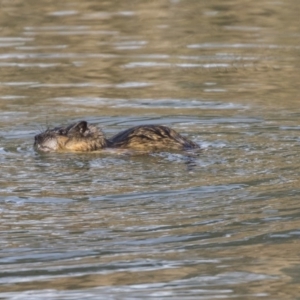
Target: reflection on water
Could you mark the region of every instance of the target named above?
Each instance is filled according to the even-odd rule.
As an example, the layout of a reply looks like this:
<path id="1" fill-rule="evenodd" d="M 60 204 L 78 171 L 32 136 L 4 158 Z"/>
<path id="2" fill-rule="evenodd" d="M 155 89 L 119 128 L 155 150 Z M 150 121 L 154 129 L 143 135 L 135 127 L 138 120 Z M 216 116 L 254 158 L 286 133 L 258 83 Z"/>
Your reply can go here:
<path id="1" fill-rule="evenodd" d="M 43 2 L 2 1 L 0 15 L 1 30 L 0 43 L 0 158 L 2 174 L 0 181 L 0 237 L 2 246 L 0 250 L 0 296 L 4 299 L 113 299 L 153 298 L 192 299 L 237 298 L 296 299 L 299 295 L 299 223 L 300 218 L 298 169 L 299 135 L 299 5 L 297 1 L 226 2 L 222 1 L 144 1 L 126 2 L 89 0 L 82 2 Z M 34 135 L 48 127 L 68 124 L 80 120 L 85 120 L 100 126 L 109 137 L 130 126 L 152 123 L 168 125 L 201 145 L 202 151 L 196 155 L 165 152 L 140 155 L 107 150 L 96 153 L 63 153 L 37 154 L 32 147 Z"/>

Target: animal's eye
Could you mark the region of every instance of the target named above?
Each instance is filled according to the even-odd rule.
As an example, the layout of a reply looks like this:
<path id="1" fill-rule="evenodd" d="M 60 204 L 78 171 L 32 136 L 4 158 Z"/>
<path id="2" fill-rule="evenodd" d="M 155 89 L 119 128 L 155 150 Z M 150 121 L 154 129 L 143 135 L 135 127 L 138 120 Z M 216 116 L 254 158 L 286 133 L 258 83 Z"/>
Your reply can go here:
<path id="1" fill-rule="evenodd" d="M 58 131 L 59 136 L 60 135 L 65 135 L 66 134 L 65 130 L 61 129 Z"/>

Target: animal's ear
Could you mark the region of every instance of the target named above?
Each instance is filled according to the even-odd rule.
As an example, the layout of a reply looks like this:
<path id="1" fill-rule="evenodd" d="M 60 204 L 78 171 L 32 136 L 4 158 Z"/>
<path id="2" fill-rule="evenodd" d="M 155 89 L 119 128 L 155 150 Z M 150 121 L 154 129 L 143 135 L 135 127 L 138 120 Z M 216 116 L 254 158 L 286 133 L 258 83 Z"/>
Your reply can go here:
<path id="1" fill-rule="evenodd" d="M 86 121 L 81 121 L 77 123 L 72 126 L 69 131 L 71 133 L 78 133 L 82 134 L 86 131 L 88 126 Z"/>

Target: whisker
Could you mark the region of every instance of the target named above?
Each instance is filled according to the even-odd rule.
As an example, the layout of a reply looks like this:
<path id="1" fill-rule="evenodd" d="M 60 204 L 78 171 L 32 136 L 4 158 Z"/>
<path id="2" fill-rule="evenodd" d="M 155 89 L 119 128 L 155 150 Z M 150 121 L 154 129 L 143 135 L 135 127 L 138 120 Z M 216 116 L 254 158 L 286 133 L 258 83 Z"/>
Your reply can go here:
<path id="1" fill-rule="evenodd" d="M 46 116 L 46 125 L 45 123 L 46 127 L 46 130 L 49 130 L 50 126 L 49 128 L 48 116 Z"/>
<path id="2" fill-rule="evenodd" d="M 37 128 L 35 129 L 36 133 L 35 131 L 36 134 L 41 134 L 50 130 L 50 127 L 46 125 L 45 126 L 42 124 L 37 124 L 33 127 Z"/>
<path id="3" fill-rule="evenodd" d="M 40 125 L 39 128 L 41 134 L 44 130 L 43 131 L 43 127 L 44 126 Z"/>
<path id="4" fill-rule="evenodd" d="M 35 129 L 35 134 L 40 134 L 42 132 L 40 127 L 41 126 L 36 124 L 34 125 Z"/>

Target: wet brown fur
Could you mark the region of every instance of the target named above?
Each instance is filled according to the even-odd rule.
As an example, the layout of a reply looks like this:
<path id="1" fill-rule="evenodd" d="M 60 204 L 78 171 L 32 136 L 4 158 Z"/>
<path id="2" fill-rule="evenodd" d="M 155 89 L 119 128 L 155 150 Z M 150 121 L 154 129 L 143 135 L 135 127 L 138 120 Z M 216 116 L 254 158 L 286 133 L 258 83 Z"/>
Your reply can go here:
<path id="1" fill-rule="evenodd" d="M 193 142 L 182 136 L 174 130 L 168 127 L 159 125 L 142 125 L 131 128 L 119 133 L 111 138 L 112 147 L 119 148 L 133 149 L 145 151 L 146 150 L 152 150 L 167 149 L 180 150 L 198 148 L 199 146 Z"/>
<path id="2" fill-rule="evenodd" d="M 159 125 L 146 125 L 136 126 L 119 133 L 109 139 L 107 139 L 102 131 L 96 127 L 87 123 L 85 120 L 66 127 L 57 127 L 53 129 L 49 129 L 35 136 L 34 146 L 36 150 L 44 152 L 69 151 L 74 152 L 86 152 L 99 150 L 105 148 L 111 148 L 132 149 L 142 151 L 153 151 L 166 149 L 175 150 L 183 150 L 199 148 L 199 146 L 195 143 L 182 136 L 174 130 L 168 127 Z"/>
<path id="3" fill-rule="evenodd" d="M 93 151 L 107 147 L 109 143 L 105 137 L 102 131 L 96 127 L 88 124 L 84 121 L 82 121 L 71 125 L 67 127 L 57 127 L 53 129 L 49 129 L 35 136 L 35 140 L 34 145 L 35 149 L 45 152 L 65 151 L 78 152 L 84 152 Z"/>

